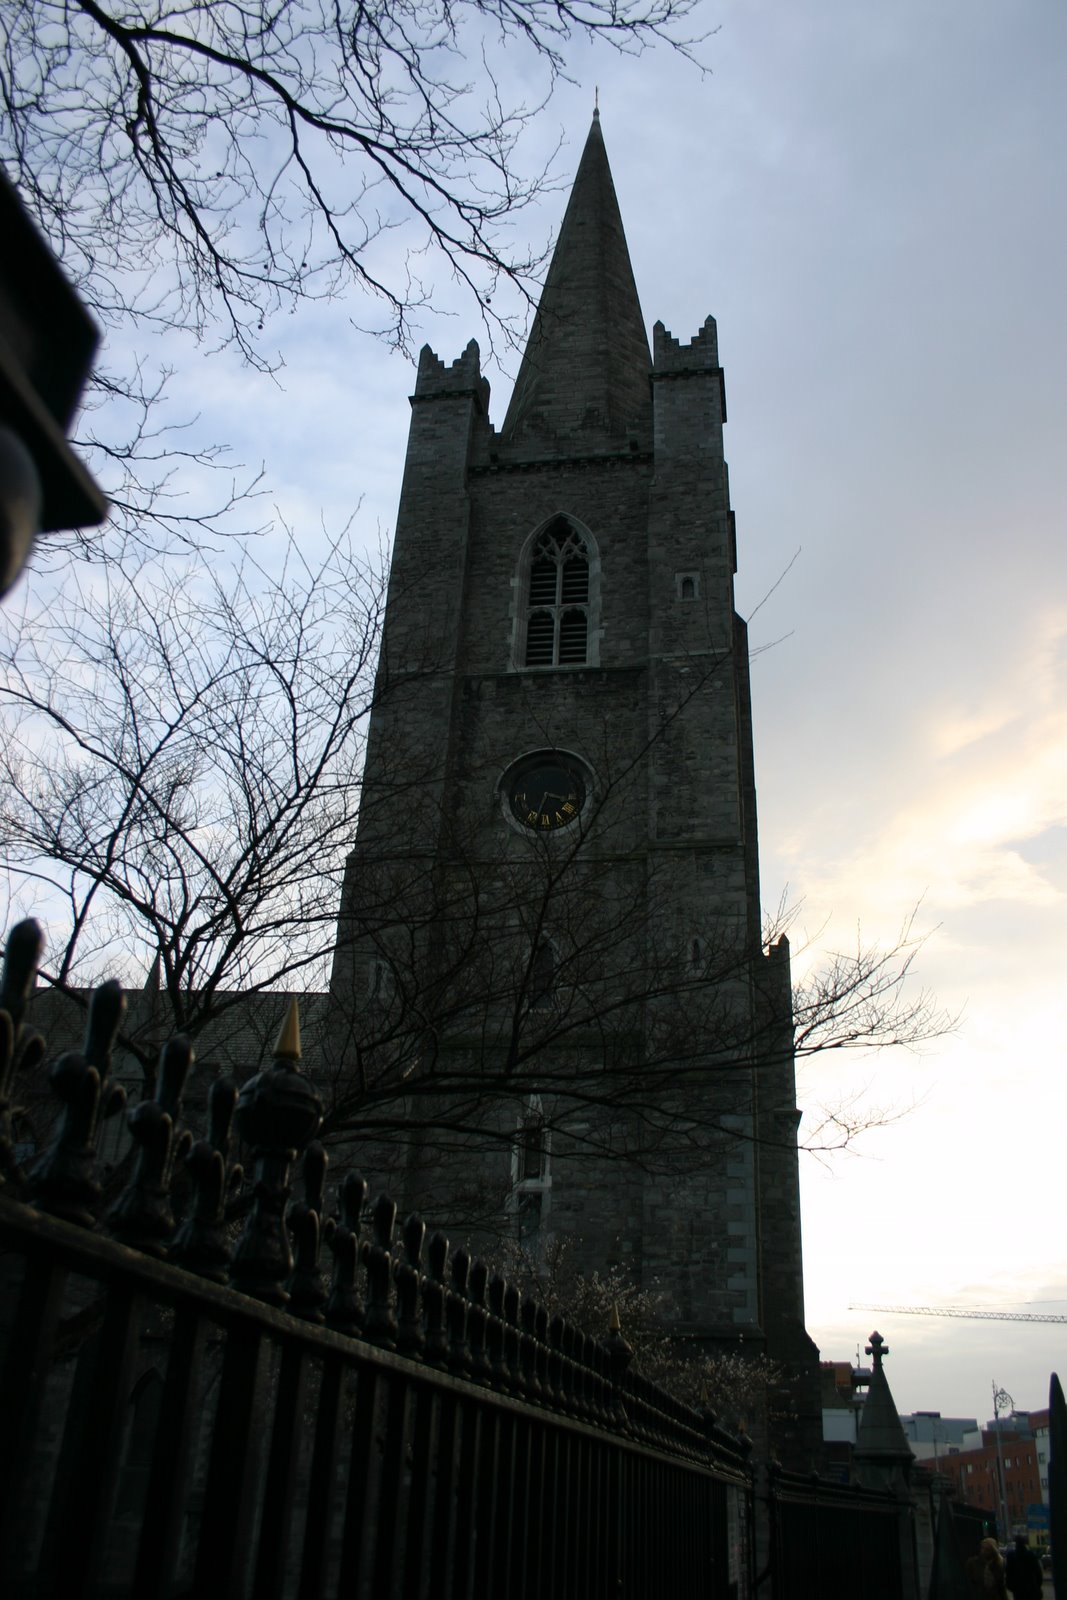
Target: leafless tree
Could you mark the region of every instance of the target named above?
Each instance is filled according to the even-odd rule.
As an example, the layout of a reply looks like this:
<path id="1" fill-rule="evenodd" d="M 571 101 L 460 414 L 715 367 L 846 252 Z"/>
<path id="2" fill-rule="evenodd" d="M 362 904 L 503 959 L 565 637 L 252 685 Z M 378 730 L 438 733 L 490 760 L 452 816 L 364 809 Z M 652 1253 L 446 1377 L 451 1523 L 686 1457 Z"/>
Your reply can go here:
<path id="1" fill-rule="evenodd" d="M 235 1007 L 248 1014 L 248 996 L 269 988 L 322 988 L 324 952 L 332 946 L 343 863 L 355 829 L 366 723 L 372 700 L 383 595 L 383 568 L 356 557 L 343 539 L 312 567 L 291 542 L 282 571 L 269 576 L 247 551 L 239 573 L 192 568 L 161 578 L 157 567 L 102 571 L 89 594 L 69 586 L 42 605 L 24 593 L 21 612 L 5 611 L 2 703 L 5 724 L 0 825 L 10 875 L 50 928 L 47 982 L 72 992 L 110 973 L 138 989 L 150 970 L 159 996 L 145 1037 L 125 1040 L 150 1074 L 161 1039 L 177 1029 L 198 1036 L 210 1023 L 217 1038 Z"/>
<path id="2" fill-rule="evenodd" d="M 327 1129 L 336 1138 L 409 1145 L 416 1168 L 427 1145 L 459 1170 L 470 1153 L 492 1145 L 509 1158 L 521 1108 L 536 1102 L 544 1132 L 598 1159 L 618 1156 L 660 1169 L 739 1138 L 791 1143 L 793 1124 L 776 1133 L 738 1120 L 754 1068 L 764 1079 L 764 1109 L 771 1120 L 794 1106 L 793 1061 L 827 1052 L 916 1046 L 948 1030 L 953 1023 L 910 978 L 923 938 L 908 927 L 890 949 L 860 944 L 853 953 L 833 953 L 793 992 L 794 1022 L 789 1020 L 788 943 L 782 922 L 772 925 L 765 948 L 744 948 L 726 919 L 708 915 L 697 936 L 663 938 L 669 887 L 649 881 L 642 902 L 621 898 L 611 872 L 573 859 L 540 864 L 540 872 L 503 872 L 466 894 L 428 867 L 421 915 L 411 879 L 391 909 L 372 898 L 365 904 L 358 934 L 343 929 L 338 955 L 350 977 L 335 985 L 333 1055 L 323 1064 L 332 1089 Z M 884 1115 L 856 1095 L 810 1115 L 802 1142 L 813 1151 L 839 1148 Z M 472 1192 L 471 1226 L 499 1213 L 499 1197 Z"/>
<path id="3" fill-rule="evenodd" d="M 216 541 L 226 532 L 255 530 L 245 501 L 259 468 L 234 466 L 216 441 L 200 441 L 194 417 L 177 429 L 160 426 L 160 372 L 138 346 L 138 337 L 184 329 L 203 351 L 233 344 L 254 368 L 273 368 L 265 327 L 273 314 L 354 290 L 349 313 L 364 330 L 409 350 L 414 321 L 442 267 L 470 289 L 488 326 L 499 326 L 493 290 L 503 277 L 527 294 L 542 253 L 516 242 L 513 220 L 551 181 L 543 168 L 530 169 L 519 142 L 565 68 L 573 40 L 594 38 L 627 52 L 663 41 L 688 54 L 694 0 L 593 0 L 548 4 L 543 0 L 380 0 L 372 6 L 327 0 L 225 0 L 162 7 L 147 0 L 12 0 L 0 14 L 0 157 L 80 293 L 107 329 L 121 330 L 133 362 L 109 354 L 82 441 L 114 506 L 110 540 L 77 545 L 81 555 Z M 524 53 L 521 98 L 509 103 L 492 71 L 503 50 Z M 215 485 L 200 504 L 174 497 L 191 468 L 216 467 Z"/>
<path id="4" fill-rule="evenodd" d="M 44 915 L 51 939 L 45 980 L 72 993 L 108 974 L 140 988 L 152 972 L 152 1008 L 125 1041 L 150 1077 L 161 1041 L 179 1030 L 221 1050 L 227 1034 L 247 1036 L 255 996 L 294 990 L 329 996 L 330 1034 L 314 1064 L 329 1098 L 327 1132 L 333 1141 L 434 1149 L 460 1165 L 472 1148 L 513 1151 L 517 1109 L 536 1102 L 546 1133 L 592 1155 L 669 1166 L 722 1141 L 749 1138 L 788 1145 L 796 1130 L 774 1120 L 793 1109 L 793 1055 L 918 1042 L 943 1030 L 947 1020 L 907 981 L 919 942 L 908 927 L 894 947 L 834 955 L 791 997 L 783 917 L 753 939 L 749 923 L 710 899 L 699 921 L 679 922 L 672 864 L 632 860 L 621 833 L 648 750 L 619 755 L 605 729 L 598 789 L 574 826 L 500 850 L 496 820 L 439 787 L 441 774 L 389 771 L 368 797 L 361 783 L 370 712 L 389 675 L 375 670 L 384 601 L 382 569 L 356 559 L 343 541 L 312 568 L 292 544 L 282 572 L 270 577 L 247 552 L 237 579 L 196 566 L 162 579 L 151 563 L 132 573 L 102 570 L 93 588 L 8 610 L 4 615 L 0 822 L 18 912 Z M 837 1109 L 805 1138 L 815 1146 L 845 1144 L 870 1113 Z M 761 1121 L 739 1120 L 735 1105 L 756 1066 L 765 1087 Z M 375 844 L 377 815 L 412 849 L 382 857 Z M 492 793 L 483 775 L 468 775 L 473 790 Z M 351 857 L 360 810 L 362 845 Z"/>
<path id="5" fill-rule="evenodd" d="M 227 443 L 206 437 L 198 415 L 173 418 L 168 388 L 173 372 L 135 354 L 124 367 L 113 355 L 90 376 L 76 442 L 108 496 L 109 513 L 105 529 L 71 530 L 39 537 L 34 554 L 34 567 L 52 572 L 63 571 L 72 560 L 139 572 L 146 561 L 171 557 L 184 564 L 199 554 L 211 561 L 233 541 L 246 541 L 268 531 L 273 521 L 264 508 L 265 468 L 237 461 Z"/>
<path id="6" fill-rule="evenodd" d="M 454 1188 L 462 1190 L 471 1152 L 495 1146 L 504 1189 L 523 1107 L 536 1104 L 543 1132 L 573 1154 L 667 1167 L 700 1158 L 716 1145 L 745 1138 L 789 1148 L 795 1144 L 794 1060 L 827 1052 L 917 1045 L 953 1025 L 911 977 L 922 941 L 909 918 L 891 949 L 858 942 L 854 951 L 831 953 L 791 992 L 788 932 L 796 917 L 785 907 L 760 931 L 739 896 L 690 892 L 688 857 L 634 848 L 631 818 L 642 813 L 642 783 L 662 725 L 644 748 L 622 752 L 606 726 L 599 751 L 586 751 L 598 771 L 596 789 L 573 824 L 542 834 L 509 835 L 486 801 L 500 782 L 492 764 L 443 779 L 430 750 L 422 773 L 390 763 L 387 736 L 376 751 L 382 781 L 364 796 L 360 841 L 350 863 L 333 974 L 329 1130 L 334 1137 L 406 1146 L 412 1175 L 451 1164 Z M 806 1126 L 804 1142 L 813 1149 L 839 1148 L 872 1120 L 871 1108 L 845 1099 Z M 500 1194 L 483 1192 L 480 1175 L 470 1185 L 467 1223 L 476 1228 L 501 1215 Z M 723 663 L 707 659 L 690 677 L 687 699 L 704 691 Z M 514 709 L 517 725 L 538 728 L 535 684 L 522 711 Z M 751 1120 L 752 1072 L 761 1080 L 759 1115 Z"/>
<path id="7" fill-rule="evenodd" d="M 498 1252 L 502 1269 L 510 1281 L 547 1308 L 550 1316 L 560 1314 L 577 1327 L 602 1338 L 617 1316 L 620 1331 L 632 1350 L 636 1369 L 691 1406 L 708 1406 L 727 1428 L 753 1427 L 785 1377 L 781 1365 L 756 1350 L 709 1353 L 686 1348 L 685 1343 L 669 1333 L 668 1301 L 656 1284 L 638 1285 L 625 1264 L 588 1272 L 578 1242 L 561 1234 L 535 1256 L 511 1241 Z"/>
<path id="8" fill-rule="evenodd" d="M 255 335 L 267 315 L 309 296 L 331 295 L 350 277 L 383 305 L 389 337 L 406 345 L 409 311 L 423 293 L 402 262 L 394 267 L 377 247 L 407 220 L 416 223 L 415 253 L 432 245 L 481 298 L 501 272 L 521 281 L 533 263 L 506 243 L 502 227 L 540 191 L 544 175 L 519 176 L 516 144 L 541 103 L 503 103 L 488 58 L 494 47 L 523 48 L 540 69 L 545 92 L 565 70 L 568 45 L 576 37 L 599 37 L 625 51 L 663 40 L 686 50 L 685 26 L 696 0 L 546 4 L 544 0 L 359 5 L 300 0 L 280 7 L 263 2 L 105 5 L 98 0 L 18 0 L 5 9 L 1 35 L 6 129 L 2 153 L 80 285 L 102 315 L 190 326 L 210 343 L 235 339 L 252 361 L 261 361 Z"/>

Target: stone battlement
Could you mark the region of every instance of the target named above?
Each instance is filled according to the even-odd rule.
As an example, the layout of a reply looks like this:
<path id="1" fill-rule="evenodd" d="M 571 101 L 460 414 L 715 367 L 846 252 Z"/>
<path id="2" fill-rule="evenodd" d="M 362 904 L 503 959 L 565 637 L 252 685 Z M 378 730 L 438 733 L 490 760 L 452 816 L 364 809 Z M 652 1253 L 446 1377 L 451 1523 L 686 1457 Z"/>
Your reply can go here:
<path id="1" fill-rule="evenodd" d="M 702 327 L 688 344 L 683 344 L 668 331 L 661 322 L 656 322 L 653 332 L 654 372 L 683 372 L 701 369 L 714 369 L 718 367 L 717 332 L 715 319 L 709 315 Z"/>
<path id="2" fill-rule="evenodd" d="M 487 414 L 490 394 L 490 385 L 480 372 L 480 350 L 476 340 L 471 339 L 462 354 L 448 366 L 427 344 L 421 350 L 413 400 L 417 401 L 466 395 L 474 398 L 483 414 Z"/>

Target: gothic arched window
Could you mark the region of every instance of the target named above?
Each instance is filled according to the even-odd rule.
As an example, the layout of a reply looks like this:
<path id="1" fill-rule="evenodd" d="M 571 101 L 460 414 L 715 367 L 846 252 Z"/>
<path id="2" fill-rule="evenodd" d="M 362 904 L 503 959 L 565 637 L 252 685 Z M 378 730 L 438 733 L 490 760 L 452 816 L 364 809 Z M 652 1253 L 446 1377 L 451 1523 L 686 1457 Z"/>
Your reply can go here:
<path id="1" fill-rule="evenodd" d="M 528 553 L 528 568 L 522 622 L 522 648 L 518 656 L 525 667 L 550 667 L 584 665 L 590 661 L 592 581 L 589 541 L 566 516 L 558 516 L 537 534 Z"/>

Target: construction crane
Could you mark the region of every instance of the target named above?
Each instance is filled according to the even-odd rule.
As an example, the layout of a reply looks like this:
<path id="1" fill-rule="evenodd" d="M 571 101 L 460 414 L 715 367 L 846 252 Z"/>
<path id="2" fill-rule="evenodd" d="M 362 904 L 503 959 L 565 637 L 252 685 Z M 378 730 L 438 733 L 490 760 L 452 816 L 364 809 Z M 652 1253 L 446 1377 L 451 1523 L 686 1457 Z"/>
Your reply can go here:
<path id="1" fill-rule="evenodd" d="M 1067 1315 L 1057 1315 L 1004 1311 L 971 1309 L 964 1307 L 899 1306 L 877 1305 L 850 1305 L 849 1311 L 868 1311 L 895 1314 L 916 1315 L 1048 1324 L 1067 1324 Z"/>

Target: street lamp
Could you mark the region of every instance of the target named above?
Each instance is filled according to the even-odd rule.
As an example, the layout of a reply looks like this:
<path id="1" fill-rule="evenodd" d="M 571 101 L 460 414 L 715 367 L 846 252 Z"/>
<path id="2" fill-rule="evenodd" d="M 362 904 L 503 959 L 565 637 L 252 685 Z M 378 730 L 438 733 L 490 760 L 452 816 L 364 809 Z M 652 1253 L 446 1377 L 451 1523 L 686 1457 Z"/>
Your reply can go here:
<path id="1" fill-rule="evenodd" d="M 1007 1505 L 1005 1472 L 1004 1468 L 1002 1442 L 999 1427 L 1000 1410 L 1004 1409 L 1010 1413 L 1014 1408 L 1013 1398 L 993 1380 L 992 1386 L 995 1432 L 999 1472 L 1001 1512 L 1004 1543 L 1008 1541 L 1010 1534 Z"/>

